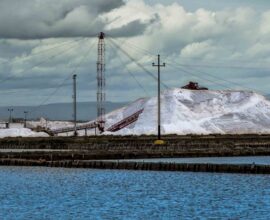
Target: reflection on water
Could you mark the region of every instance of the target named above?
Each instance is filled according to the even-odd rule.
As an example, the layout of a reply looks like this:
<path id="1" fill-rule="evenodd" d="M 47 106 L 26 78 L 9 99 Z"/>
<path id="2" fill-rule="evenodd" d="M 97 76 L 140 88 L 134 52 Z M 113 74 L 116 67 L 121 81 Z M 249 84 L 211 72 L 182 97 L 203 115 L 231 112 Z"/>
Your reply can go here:
<path id="1" fill-rule="evenodd" d="M 155 162 L 174 163 L 203 163 L 222 164 L 253 164 L 253 163 L 257 164 L 266 165 L 270 165 L 270 156 L 252 156 L 250 157 L 209 157 L 189 158 L 165 158 L 145 159 L 121 160 L 118 161 L 123 161 L 150 162 Z"/>
<path id="2" fill-rule="evenodd" d="M 270 219 L 270 175 L 255 175 L 173 172 L 102 170 L 80 169 L 48 168 L 16 167 L 0 167 L 0 219 L 210 219 Z"/>

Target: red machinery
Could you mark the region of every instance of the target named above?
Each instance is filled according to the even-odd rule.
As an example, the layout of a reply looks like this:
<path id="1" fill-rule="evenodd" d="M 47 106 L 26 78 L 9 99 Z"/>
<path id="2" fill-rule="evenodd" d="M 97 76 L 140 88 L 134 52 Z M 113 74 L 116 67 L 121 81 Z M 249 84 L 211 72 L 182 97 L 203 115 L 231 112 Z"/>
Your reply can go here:
<path id="1" fill-rule="evenodd" d="M 191 82 L 193 81 L 189 82 L 190 83 L 184 86 L 180 88 L 182 88 L 182 89 L 197 90 L 208 90 L 208 88 L 204 87 L 200 87 L 197 82 Z"/>

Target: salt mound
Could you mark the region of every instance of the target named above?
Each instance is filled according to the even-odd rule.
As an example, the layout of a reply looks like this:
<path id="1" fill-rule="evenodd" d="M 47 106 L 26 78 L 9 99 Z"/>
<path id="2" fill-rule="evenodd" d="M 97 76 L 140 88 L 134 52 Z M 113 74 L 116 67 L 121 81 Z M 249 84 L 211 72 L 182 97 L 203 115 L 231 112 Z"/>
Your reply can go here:
<path id="1" fill-rule="evenodd" d="M 25 128 L 11 128 L 7 129 L 0 129 L 0 138 L 7 137 L 48 137 L 48 134 L 41 132 L 35 132 L 29 129 Z"/>
<path id="2" fill-rule="evenodd" d="M 270 102 L 260 95 L 254 92 L 248 91 L 236 91 L 226 90 L 222 91 L 200 90 L 189 90 L 176 88 L 164 91 L 161 96 L 161 128 L 163 134 L 208 134 L 212 133 L 229 134 L 254 133 L 270 133 Z M 106 115 L 106 129 L 124 118 L 141 109 L 144 109 L 138 120 L 134 123 L 123 129 L 114 133 L 119 135 L 136 134 L 134 135 L 147 134 L 157 134 L 157 97 L 139 99 L 127 106 L 110 113 Z"/>

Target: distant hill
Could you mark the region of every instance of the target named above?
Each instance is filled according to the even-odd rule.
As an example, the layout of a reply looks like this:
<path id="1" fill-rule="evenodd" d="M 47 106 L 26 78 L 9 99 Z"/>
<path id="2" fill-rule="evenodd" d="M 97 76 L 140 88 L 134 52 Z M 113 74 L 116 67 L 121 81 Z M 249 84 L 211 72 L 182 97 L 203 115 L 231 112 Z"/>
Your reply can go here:
<path id="1" fill-rule="evenodd" d="M 73 103 L 55 103 L 53 104 L 49 104 L 43 105 L 38 108 L 34 106 L 14 106 L 0 107 L 0 120 L 7 120 L 9 116 L 8 108 L 13 108 L 14 110 L 12 114 L 12 118 L 24 118 L 24 111 L 29 111 L 28 118 L 31 119 L 37 119 L 41 117 L 52 120 L 72 120 L 73 110 Z M 96 102 L 78 102 L 77 105 L 77 116 L 78 120 L 85 121 L 95 119 L 97 114 L 96 111 Z M 107 113 L 114 110 L 124 106 L 128 103 L 124 102 L 122 103 L 106 102 L 106 111 Z"/>

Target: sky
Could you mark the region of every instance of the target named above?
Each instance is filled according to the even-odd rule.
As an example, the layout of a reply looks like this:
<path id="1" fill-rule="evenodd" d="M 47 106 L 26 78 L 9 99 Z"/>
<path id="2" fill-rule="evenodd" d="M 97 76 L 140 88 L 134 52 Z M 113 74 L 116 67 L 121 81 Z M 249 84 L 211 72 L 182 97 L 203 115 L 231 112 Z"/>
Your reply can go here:
<path id="1" fill-rule="evenodd" d="M 260 0 L 256 1 L 252 0 L 228 0 L 224 1 L 214 0 L 162 0 L 158 1 L 154 0 L 148 0 L 144 2 L 151 4 L 152 6 L 158 2 L 164 5 L 169 5 L 175 2 L 176 2 L 182 6 L 186 9 L 190 11 L 196 11 L 197 9 L 204 8 L 210 10 L 217 10 L 232 9 L 236 7 L 251 7 L 257 10 L 263 10 L 269 5 L 269 1 L 267 0 Z"/>
<path id="2" fill-rule="evenodd" d="M 157 82 L 156 81 L 157 69 L 152 67 L 152 63 L 157 61 L 157 54 L 161 54 L 161 61 L 166 63 L 166 67 L 161 69 L 162 89 L 180 87 L 191 81 L 195 81 L 202 85 L 214 90 L 252 90 L 264 95 L 269 94 L 270 68 L 270 2 L 265 0 L 229 0 L 223 1 L 211 0 L 82 0 L 0 0 L 0 106 L 32 105 L 36 106 L 49 103 L 72 102 L 72 75 L 77 74 L 78 101 L 94 101 L 96 97 L 96 70 L 98 35 L 101 31 L 105 32 L 106 56 L 106 100 L 116 102 L 132 101 L 141 97 L 152 96 L 156 95 Z"/>

